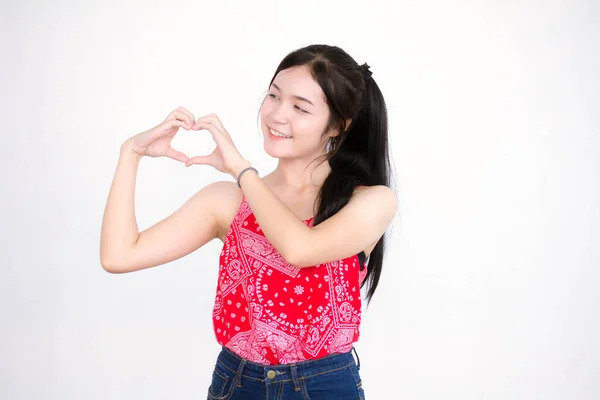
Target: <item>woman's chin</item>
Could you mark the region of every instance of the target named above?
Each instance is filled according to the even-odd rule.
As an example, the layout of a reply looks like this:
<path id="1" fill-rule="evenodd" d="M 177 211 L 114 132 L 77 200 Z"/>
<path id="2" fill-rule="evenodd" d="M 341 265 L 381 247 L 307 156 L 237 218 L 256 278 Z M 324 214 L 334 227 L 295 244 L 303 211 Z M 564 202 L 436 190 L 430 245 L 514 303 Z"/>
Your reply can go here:
<path id="1" fill-rule="evenodd" d="M 266 142 L 264 146 L 263 146 L 266 153 L 270 156 L 274 158 L 279 158 L 283 156 L 283 152 L 278 149 L 274 149 L 271 145 L 270 147 Z"/>
<path id="2" fill-rule="evenodd" d="M 289 156 L 289 150 L 282 149 L 280 146 L 277 146 L 277 143 L 273 143 L 268 141 L 265 141 L 263 147 L 266 153 L 270 156 L 274 158 L 280 158 L 284 157 Z"/>

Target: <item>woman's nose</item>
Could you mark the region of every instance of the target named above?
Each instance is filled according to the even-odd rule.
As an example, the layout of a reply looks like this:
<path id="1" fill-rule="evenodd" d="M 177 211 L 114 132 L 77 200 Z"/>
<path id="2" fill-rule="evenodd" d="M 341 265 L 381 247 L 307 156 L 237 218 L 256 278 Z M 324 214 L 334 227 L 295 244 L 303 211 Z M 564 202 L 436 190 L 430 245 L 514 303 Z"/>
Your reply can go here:
<path id="1" fill-rule="evenodd" d="M 286 124 L 289 120 L 289 114 L 284 105 L 280 103 L 274 107 L 273 108 L 269 114 L 269 118 L 273 123 L 280 124 Z"/>

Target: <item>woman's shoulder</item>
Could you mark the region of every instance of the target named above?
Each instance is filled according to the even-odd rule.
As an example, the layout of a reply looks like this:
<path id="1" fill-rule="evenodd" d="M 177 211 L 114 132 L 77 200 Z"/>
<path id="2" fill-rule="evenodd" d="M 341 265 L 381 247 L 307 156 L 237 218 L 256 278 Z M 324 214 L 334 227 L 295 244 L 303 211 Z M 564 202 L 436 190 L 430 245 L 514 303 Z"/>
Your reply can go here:
<path id="1" fill-rule="evenodd" d="M 243 195 L 242 192 L 235 182 L 227 181 L 218 181 L 208 185 L 206 188 L 210 193 L 215 205 L 215 216 L 218 227 L 219 234 L 219 238 L 223 240 L 238 210 L 243 199 Z"/>
<path id="2" fill-rule="evenodd" d="M 398 205 L 396 193 L 390 188 L 384 185 L 375 185 L 373 186 L 357 186 L 354 191 L 350 202 L 358 206 L 368 206 L 372 209 L 378 209 L 382 212 L 387 213 L 395 213 Z"/>
<path id="3" fill-rule="evenodd" d="M 392 189 L 384 185 L 377 185 L 371 186 L 359 185 L 354 189 L 353 196 L 362 193 L 370 193 L 371 196 L 384 197 L 391 197 L 396 198 L 396 195 Z"/>

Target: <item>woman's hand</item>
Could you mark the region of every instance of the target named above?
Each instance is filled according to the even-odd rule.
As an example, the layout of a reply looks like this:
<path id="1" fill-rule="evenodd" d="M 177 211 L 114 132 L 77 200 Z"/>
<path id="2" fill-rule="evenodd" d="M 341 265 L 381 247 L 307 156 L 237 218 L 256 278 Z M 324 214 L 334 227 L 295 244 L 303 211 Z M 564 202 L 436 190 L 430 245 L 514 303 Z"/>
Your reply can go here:
<path id="1" fill-rule="evenodd" d="M 169 157 L 184 163 L 188 162 L 189 157 L 181 152 L 175 150 L 170 146 L 173 138 L 180 128 L 190 130 L 194 124 L 194 115 L 183 107 L 179 107 L 170 113 L 166 119 L 159 125 L 149 130 L 134 136 L 126 142 L 134 152 L 142 156 L 159 157 Z"/>
<path id="2" fill-rule="evenodd" d="M 192 157 L 186 162 L 186 166 L 198 164 L 210 165 L 220 171 L 229 174 L 236 180 L 240 171 L 251 164 L 243 158 L 235 146 L 230 136 L 215 113 L 200 118 L 193 124 L 192 129 L 197 130 L 206 129 L 211 133 L 212 137 L 216 144 L 215 150 L 209 155 Z"/>

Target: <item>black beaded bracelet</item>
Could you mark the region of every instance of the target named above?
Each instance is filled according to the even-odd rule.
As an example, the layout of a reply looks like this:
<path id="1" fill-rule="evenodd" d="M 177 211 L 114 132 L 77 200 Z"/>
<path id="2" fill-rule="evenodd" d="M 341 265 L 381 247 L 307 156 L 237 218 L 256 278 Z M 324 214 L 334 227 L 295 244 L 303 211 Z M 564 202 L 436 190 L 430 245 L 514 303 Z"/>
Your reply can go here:
<path id="1" fill-rule="evenodd" d="M 258 172 L 255 168 L 251 167 L 248 167 L 241 171 L 239 175 L 238 174 L 237 183 L 239 188 L 241 188 L 240 181 L 242 174 L 249 170 L 254 170 L 258 176 Z"/>

